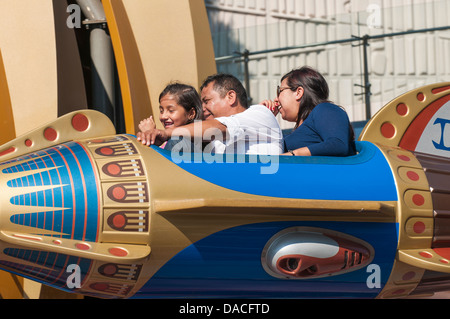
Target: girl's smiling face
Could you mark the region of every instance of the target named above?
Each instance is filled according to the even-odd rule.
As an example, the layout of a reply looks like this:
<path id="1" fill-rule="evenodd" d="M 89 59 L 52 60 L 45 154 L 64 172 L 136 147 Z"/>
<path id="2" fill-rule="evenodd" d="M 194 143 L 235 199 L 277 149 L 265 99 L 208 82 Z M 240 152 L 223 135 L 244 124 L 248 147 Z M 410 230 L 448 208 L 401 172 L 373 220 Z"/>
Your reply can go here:
<path id="1" fill-rule="evenodd" d="M 193 120 L 195 116 L 195 109 L 191 108 L 189 112 L 182 106 L 177 103 L 177 99 L 172 94 L 167 94 L 161 98 L 160 103 L 160 114 L 159 118 L 165 129 L 172 127 L 176 127 L 184 125 Z"/>

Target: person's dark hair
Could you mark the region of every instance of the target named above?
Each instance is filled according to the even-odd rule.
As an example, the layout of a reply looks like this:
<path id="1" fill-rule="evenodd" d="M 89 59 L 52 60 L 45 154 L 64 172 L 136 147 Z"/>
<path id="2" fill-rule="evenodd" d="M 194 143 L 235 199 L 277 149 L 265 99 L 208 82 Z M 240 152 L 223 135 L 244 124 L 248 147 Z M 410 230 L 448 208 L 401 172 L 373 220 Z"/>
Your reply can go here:
<path id="1" fill-rule="evenodd" d="M 287 79 L 287 84 L 292 91 L 295 91 L 298 87 L 302 87 L 304 89 L 304 93 L 301 99 L 301 103 L 296 122 L 295 128 L 297 128 L 302 120 L 304 121 L 309 115 L 314 108 L 316 106 L 321 103 L 329 102 L 329 87 L 324 77 L 316 70 L 307 66 L 302 67 L 291 71 L 283 76 L 281 80 Z M 350 140 L 355 140 L 355 135 L 352 125 L 350 123 L 349 128 Z"/>
<path id="2" fill-rule="evenodd" d="M 199 95 L 195 88 L 189 85 L 184 84 L 180 83 L 171 83 L 166 86 L 164 90 L 160 93 L 159 97 L 159 101 L 165 96 L 169 94 L 174 96 L 178 104 L 181 105 L 188 113 L 191 109 L 195 109 L 195 116 L 193 120 L 189 122 L 190 124 L 194 120 L 201 120 L 203 116 L 203 110 L 201 100 Z"/>
<path id="3" fill-rule="evenodd" d="M 200 91 L 211 83 L 213 83 L 213 87 L 215 91 L 219 93 L 222 98 L 231 90 L 235 91 L 238 99 L 240 103 L 243 107 L 248 108 L 248 102 L 247 93 L 244 87 L 240 81 L 232 75 L 219 73 L 219 74 L 212 75 L 206 78 L 201 87 Z"/>
<path id="4" fill-rule="evenodd" d="M 328 102 L 329 94 L 329 87 L 324 77 L 317 71 L 309 67 L 305 66 L 298 69 L 295 69 L 284 75 L 281 80 L 287 79 L 287 84 L 292 91 L 296 91 L 298 87 L 302 87 L 304 90 L 304 94 L 301 100 L 301 104 L 297 118 L 296 127 L 298 127 L 300 122 L 305 120 L 309 115 L 316 105 L 324 102 Z"/>

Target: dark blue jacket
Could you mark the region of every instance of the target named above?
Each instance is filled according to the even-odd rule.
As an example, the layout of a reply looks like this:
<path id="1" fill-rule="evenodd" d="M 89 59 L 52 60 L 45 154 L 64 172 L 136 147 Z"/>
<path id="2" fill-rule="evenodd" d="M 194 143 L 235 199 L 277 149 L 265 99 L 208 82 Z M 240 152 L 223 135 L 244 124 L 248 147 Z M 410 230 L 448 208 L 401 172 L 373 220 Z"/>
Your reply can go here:
<path id="1" fill-rule="evenodd" d="M 304 122 L 300 126 L 284 139 L 285 151 L 293 150 L 304 147 L 308 147 L 312 156 L 348 156 L 356 154 L 351 125 L 347 113 L 340 107 L 331 103 L 321 103 L 316 106 Z"/>

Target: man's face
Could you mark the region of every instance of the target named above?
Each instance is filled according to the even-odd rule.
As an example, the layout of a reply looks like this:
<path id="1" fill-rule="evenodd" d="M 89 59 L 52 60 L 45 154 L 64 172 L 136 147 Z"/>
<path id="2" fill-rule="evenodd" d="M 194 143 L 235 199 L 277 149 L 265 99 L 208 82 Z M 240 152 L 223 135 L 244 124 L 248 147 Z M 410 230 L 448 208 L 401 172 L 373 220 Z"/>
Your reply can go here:
<path id="1" fill-rule="evenodd" d="M 213 85 L 214 87 L 214 82 L 210 82 L 201 92 L 201 98 L 203 110 L 203 115 L 205 120 L 225 116 L 230 116 L 229 112 L 231 111 L 231 107 L 228 102 L 227 96 L 221 97 L 219 93 L 213 89 Z"/>

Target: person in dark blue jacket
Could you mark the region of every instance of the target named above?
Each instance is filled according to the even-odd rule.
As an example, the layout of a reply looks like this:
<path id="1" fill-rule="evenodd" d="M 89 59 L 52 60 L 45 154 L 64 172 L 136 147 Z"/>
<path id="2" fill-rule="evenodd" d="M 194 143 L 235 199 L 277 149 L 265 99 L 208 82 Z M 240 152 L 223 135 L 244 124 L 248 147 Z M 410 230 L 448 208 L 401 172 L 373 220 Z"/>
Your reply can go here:
<path id="1" fill-rule="evenodd" d="M 291 71 L 282 77 L 281 85 L 277 87 L 277 97 L 274 101 L 266 100 L 260 103 L 267 107 L 276 115 L 280 112 L 284 120 L 297 123 L 292 133 L 284 138 L 284 155 L 301 156 L 350 156 L 356 154 L 353 129 L 346 112 L 343 108 L 329 101 L 329 88 L 327 82 L 321 74 L 312 68 L 306 66 Z"/>

